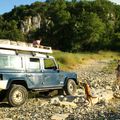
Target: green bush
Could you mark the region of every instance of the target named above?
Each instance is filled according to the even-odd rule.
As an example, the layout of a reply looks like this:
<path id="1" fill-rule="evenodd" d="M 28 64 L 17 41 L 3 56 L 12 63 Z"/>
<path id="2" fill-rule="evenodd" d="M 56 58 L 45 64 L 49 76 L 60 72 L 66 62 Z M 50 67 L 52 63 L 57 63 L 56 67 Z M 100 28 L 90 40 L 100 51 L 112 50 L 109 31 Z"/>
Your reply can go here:
<path id="1" fill-rule="evenodd" d="M 109 59 L 113 60 L 109 63 L 107 69 L 106 67 L 102 69 L 104 70 L 102 71 L 106 71 L 113 70 L 113 69 L 115 66 L 115 61 L 120 58 L 120 54 L 116 52 L 112 52 L 108 51 L 104 52 L 105 51 L 101 51 L 97 53 L 77 53 L 77 54 L 65 52 L 58 51 L 54 51 L 53 54 L 53 56 L 56 58 L 58 65 L 59 63 L 60 69 L 66 70 L 70 70 L 81 64 L 86 64 L 86 62 L 89 62 L 91 60 L 100 60 L 105 59 Z"/>

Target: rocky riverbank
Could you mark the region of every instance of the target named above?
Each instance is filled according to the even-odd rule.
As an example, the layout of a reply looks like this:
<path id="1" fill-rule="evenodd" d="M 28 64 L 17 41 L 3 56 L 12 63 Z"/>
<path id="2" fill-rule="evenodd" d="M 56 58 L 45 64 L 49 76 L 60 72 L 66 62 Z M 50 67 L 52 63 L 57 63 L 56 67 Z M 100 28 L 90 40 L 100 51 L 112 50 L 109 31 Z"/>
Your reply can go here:
<path id="1" fill-rule="evenodd" d="M 85 98 L 84 91 L 83 87 L 78 89 L 78 93 L 75 97 L 69 96 L 57 96 L 49 97 L 39 96 L 38 98 L 38 95 L 29 99 L 28 100 L 23 106 L 19 107 L 9 107 L 7 103 L 4 102 L 0 103 L 0 120 L 120 120 L 120 99 L 110 99 L 106 101 L 106 99 L 102 99 L 104 98 L 108 98 L 106 91 L 111 92 L 112 90 L 113 83 L 115 79 L 115 74 L 114 69 L 112 73 L 108 73 L 103 70 L 103 68 L 107 66 L 109 61 L 111 60 L 107 60 L 97 61 L 92 60 L 90 61 L 84 65 L 79 65 L 74 71 L 78 74 L 79 80 L 83 81 L 85 80 L 89 80 L 91 84 L 93 93 L 100 98 L 100 95 L 103 95 L 104 97 L 99 100 L 92 106 L 89 105 Z"/>

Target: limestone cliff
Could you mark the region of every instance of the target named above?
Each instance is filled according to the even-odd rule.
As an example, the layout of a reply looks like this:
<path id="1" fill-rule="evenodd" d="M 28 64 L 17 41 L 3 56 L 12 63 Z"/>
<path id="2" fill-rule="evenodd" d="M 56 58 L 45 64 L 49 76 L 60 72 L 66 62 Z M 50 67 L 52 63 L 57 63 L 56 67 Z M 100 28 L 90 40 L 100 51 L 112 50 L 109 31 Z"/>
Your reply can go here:
<path id="1" fill-rule="evenodd" d="M 39 28 L 40 28 L 41 24 L 41 17 L 39 13 L 37 16 L 28 16 L 23 20 L 21 20 L 20 24 L 20 28 L 23 33 L 27 33 L 31 30 L 33 30 Z"/>

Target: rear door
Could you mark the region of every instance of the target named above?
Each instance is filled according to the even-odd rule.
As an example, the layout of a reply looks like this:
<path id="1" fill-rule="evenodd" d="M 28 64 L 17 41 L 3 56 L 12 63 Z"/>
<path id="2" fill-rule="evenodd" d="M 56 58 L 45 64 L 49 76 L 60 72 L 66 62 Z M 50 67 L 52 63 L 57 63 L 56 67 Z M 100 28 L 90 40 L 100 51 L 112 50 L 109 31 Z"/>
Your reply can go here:
<path id="1" fill-rule="evenodd" d="M 42 79 L 43 79 L 41 70 L 40 59 L 39 58 L 29 57 L 31 58 L 27 58 L 27 69 L 26 76 L 28 80 L 29 78 L 29 84 L 31 88 L 37 88 L 35 89 L 42 87 Z"/>

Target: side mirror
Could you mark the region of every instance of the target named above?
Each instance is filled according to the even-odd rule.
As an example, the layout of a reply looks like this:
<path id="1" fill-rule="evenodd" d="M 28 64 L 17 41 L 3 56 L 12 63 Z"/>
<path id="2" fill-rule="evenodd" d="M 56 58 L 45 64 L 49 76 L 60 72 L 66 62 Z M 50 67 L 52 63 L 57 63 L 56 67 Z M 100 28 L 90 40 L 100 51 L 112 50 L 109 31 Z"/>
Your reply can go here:
<path id="1" fill-rule="evenodd" d="M 57 67 L 57 71 L 60 72 L 59 65 L 58 63 Z"/>
<path id="2" fill-rule="evenodd" d="M 54 66 L 53 69 L 56 70 L 58 69 L 57 66 Z"/>
<path id="3" fill-rule="evenodd" d="M 56 66 L 55 65 L 53 69 L 58 72 L 59 72 L 59 65 Z"/>
<path id="4" fill-rule="evenodd" d="M 58 63 L 57 68 L 59 71 L 59 65 Z"/>

